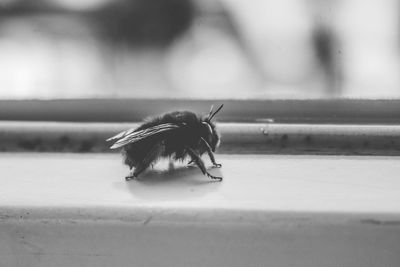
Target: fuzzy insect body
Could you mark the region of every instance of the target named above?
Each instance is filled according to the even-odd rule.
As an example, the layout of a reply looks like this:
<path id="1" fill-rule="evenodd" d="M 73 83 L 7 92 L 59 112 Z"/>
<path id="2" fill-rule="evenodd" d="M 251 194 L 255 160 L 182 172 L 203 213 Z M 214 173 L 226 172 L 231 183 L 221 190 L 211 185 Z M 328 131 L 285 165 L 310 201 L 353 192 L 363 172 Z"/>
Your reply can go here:
<path id="1" fill-rule="evenodd" d="M 115 142 L 110 149 L 122 148 L 122 152 L 124 156 L 124 162 L 131 170 L 131 174 L 125 178 L 128 180 L 137 178 L 139 174 L 155 163 L 162 157 L 169 157 L 175 160 L 183 160 L 190 158 L 190 163 L 194 163 L 199 167 L 203 174 L 213 179 L 222 180 L 222 177 L 217 177 L 210 174 L 207 170 L 201 157 L 206 152 L 215 167 L 221 167 L 221 164 L 216 163 L 214 153 L 220 142 L 220 137 L 216 129 L 215 125 L 211 120 L 223 106 L 222 104 L 215 112 L 212 106 L 208 116 L 199 116 L 192 112 L 188 111 L 178 111 L 167 113 L 158 117 L 148 119 L 136 129 L 130 129 L 120 133 L 106 140 Z"/>

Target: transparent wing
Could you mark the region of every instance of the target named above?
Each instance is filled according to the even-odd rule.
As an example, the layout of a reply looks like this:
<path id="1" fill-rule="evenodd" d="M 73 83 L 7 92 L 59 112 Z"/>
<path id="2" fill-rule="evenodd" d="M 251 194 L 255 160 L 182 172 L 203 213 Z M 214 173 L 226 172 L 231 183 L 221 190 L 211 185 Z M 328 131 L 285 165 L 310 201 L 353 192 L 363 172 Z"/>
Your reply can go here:
<path id="1" fill-rule="evenodd" d="M 139 131 L 135 131 L 135 129 L 129 129 L 118 134 L 106 140 L 108 141 L 117 140 L 117 141 L 109 148 L 114 149 L 121 147 L 130 143 L 133 143 L 144 139 L 145 138 L 163 133 L 179 128 L 179 126 L 171 123 L 165 123 L 167 124 L 162 124 L 147 128 Z"/>

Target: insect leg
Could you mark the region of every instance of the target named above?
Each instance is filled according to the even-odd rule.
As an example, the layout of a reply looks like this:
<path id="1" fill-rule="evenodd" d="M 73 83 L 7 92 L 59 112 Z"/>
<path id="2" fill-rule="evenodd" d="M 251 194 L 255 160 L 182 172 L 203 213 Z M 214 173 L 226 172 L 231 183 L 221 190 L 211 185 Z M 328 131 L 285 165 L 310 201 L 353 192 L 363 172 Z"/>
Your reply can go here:
<path id="1" fill-rule="evenodd" d="M 205 145 L 207 152 L 211 161 L 212 161 L 213 165 L 213 167 L 215 167 L 219 168 L 223 165 L 216 163 L 215 158 L 210 146 L 206 140 L 202 137 L 201 138 L 201 139 Z"/>
<path id="2" fill-rule="evenodd" d="M 134 179 L 138 177 L 138 175 L 148 168 L 162 153 L 162 151 L 163 147 L 161 143 L 158 143 L 150 149 L 150 150 L 136 168 L 131 176 L 126 177 L 126 180 Z"/>
<path id="3" fill-rule="evenodd" d="M 126 181 L 128 181 L 132 179 L 135 179 L 136 177 L 132 168 L 131 169 L 129 173 L 125 178 Z"/>
<path id="4" fill-rule="evenodd" d="M 193 159 L 191 158 L 189 162 L 187 163 L 187 167 L 195 167 L 195 164 Z"/>
<path id="5" fill-rule="evenodd" d="M 130 171 L 128 175 L 124 178 L 127 180 L 130 180 L 136 178 L 133 174 L 133 170 L 134 164 L 128 153 L 127 148 L 124 148 L 122 151 L 123 157 L 124 159 L 124 163 L 129 166 Z"/>
<path id="6" fill-rule="evenodd" d="M 149 165 L 147 165 L 142 162 L 141 164 L 137 166 L 132 174 L 132 176 L 128 177 L 126 177 L 126 180 L 134 179 L 138 177 L 138 175 L 144 171 Z"/>
<path id="7" fill-rule="evenodd" d="M 187 151 L 190 156 L 191 156 L 192 160 L 200 169 L 204 175 L 206 175 L 212 179 L 216 179 L 217 180 L 222 181 L 223 178 L 221 177 L 214 176 L 212 175 L 208 172 L 207 171 L 205 166 L 204 163 L 201 158 L 194 150 L 189 147 L 187 147 Z"/>

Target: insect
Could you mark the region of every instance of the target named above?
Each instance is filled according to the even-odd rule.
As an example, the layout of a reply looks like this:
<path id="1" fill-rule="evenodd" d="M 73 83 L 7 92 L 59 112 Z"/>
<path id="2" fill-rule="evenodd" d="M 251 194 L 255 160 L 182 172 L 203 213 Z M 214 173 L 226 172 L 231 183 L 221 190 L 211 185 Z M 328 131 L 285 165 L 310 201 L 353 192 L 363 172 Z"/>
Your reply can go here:
<path id="1" fill-rule="evenodd" d="M 175 111 L 156 117 L 147 120 L 137 128 L 128 129 L 106 140 L 115 142 L 110 148 L 113 149 L 122 148 L 122 152 L 124 157 L 124 163 L 129 166 L 130 170 L 129 176 L 125 177 L 127 181 L 136 178 L 151 165 L 157 162 L 160 157 L 169 157 L 175 160 L 184 160 L 189 158 L 189 164 L 194 163 L 198 166 L 204 175 L 216 180 L 222 181 L 222 177 L 218 177 L 213 175 L 208 172 L 201 157 L 205 153 L 207 153 L 214 167 L 221 168 L 221 164 L 216 163 L 214 153 L 220 142 L 220 136 L 212 119 L 222 108 L 223 103 L 215 112 L 212 105 L 209 113 L 204 116 L 198 115 L 189 111 Z"/>

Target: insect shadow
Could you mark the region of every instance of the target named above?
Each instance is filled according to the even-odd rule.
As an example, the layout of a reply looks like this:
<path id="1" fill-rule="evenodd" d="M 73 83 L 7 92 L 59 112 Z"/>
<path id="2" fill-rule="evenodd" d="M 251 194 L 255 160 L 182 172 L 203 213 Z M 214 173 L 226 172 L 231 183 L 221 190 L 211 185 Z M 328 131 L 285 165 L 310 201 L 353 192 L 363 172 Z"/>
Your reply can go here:
<path id="1" fill-rule="evenodd" d="M 141 177 L 129 182 L 147 184 L 155 185 L 154 184 L 176 183 L 189 184 L 195 185 L 202 184 L 216 183 L 216 181 L 202 175 L 198 170 L 197 166 L 180 166 L 176 167 L 171 167 L 167 170 L 151 169 L 144 173 Z M 211 172 L 221 175 L 221 171 L 216 168 Z"/>
<path id="2" fill-rule="evenodd" d="M 149 170 L 142 174 L 140 178 L 126 182 L 125 182 L 132 194 L 136 197 L 157 200 L 168 200 L 187 199 L 199 197 L 215 191 L 220 187 L 221 183 L 205 177 L 196 167 L 186 167 L 181 166 L 173 168 L 165 170 L 159 170 L 155 169 Z M 221 176 L 222 176 L 220 169 L 213 169 L 212 172 Z"/>

